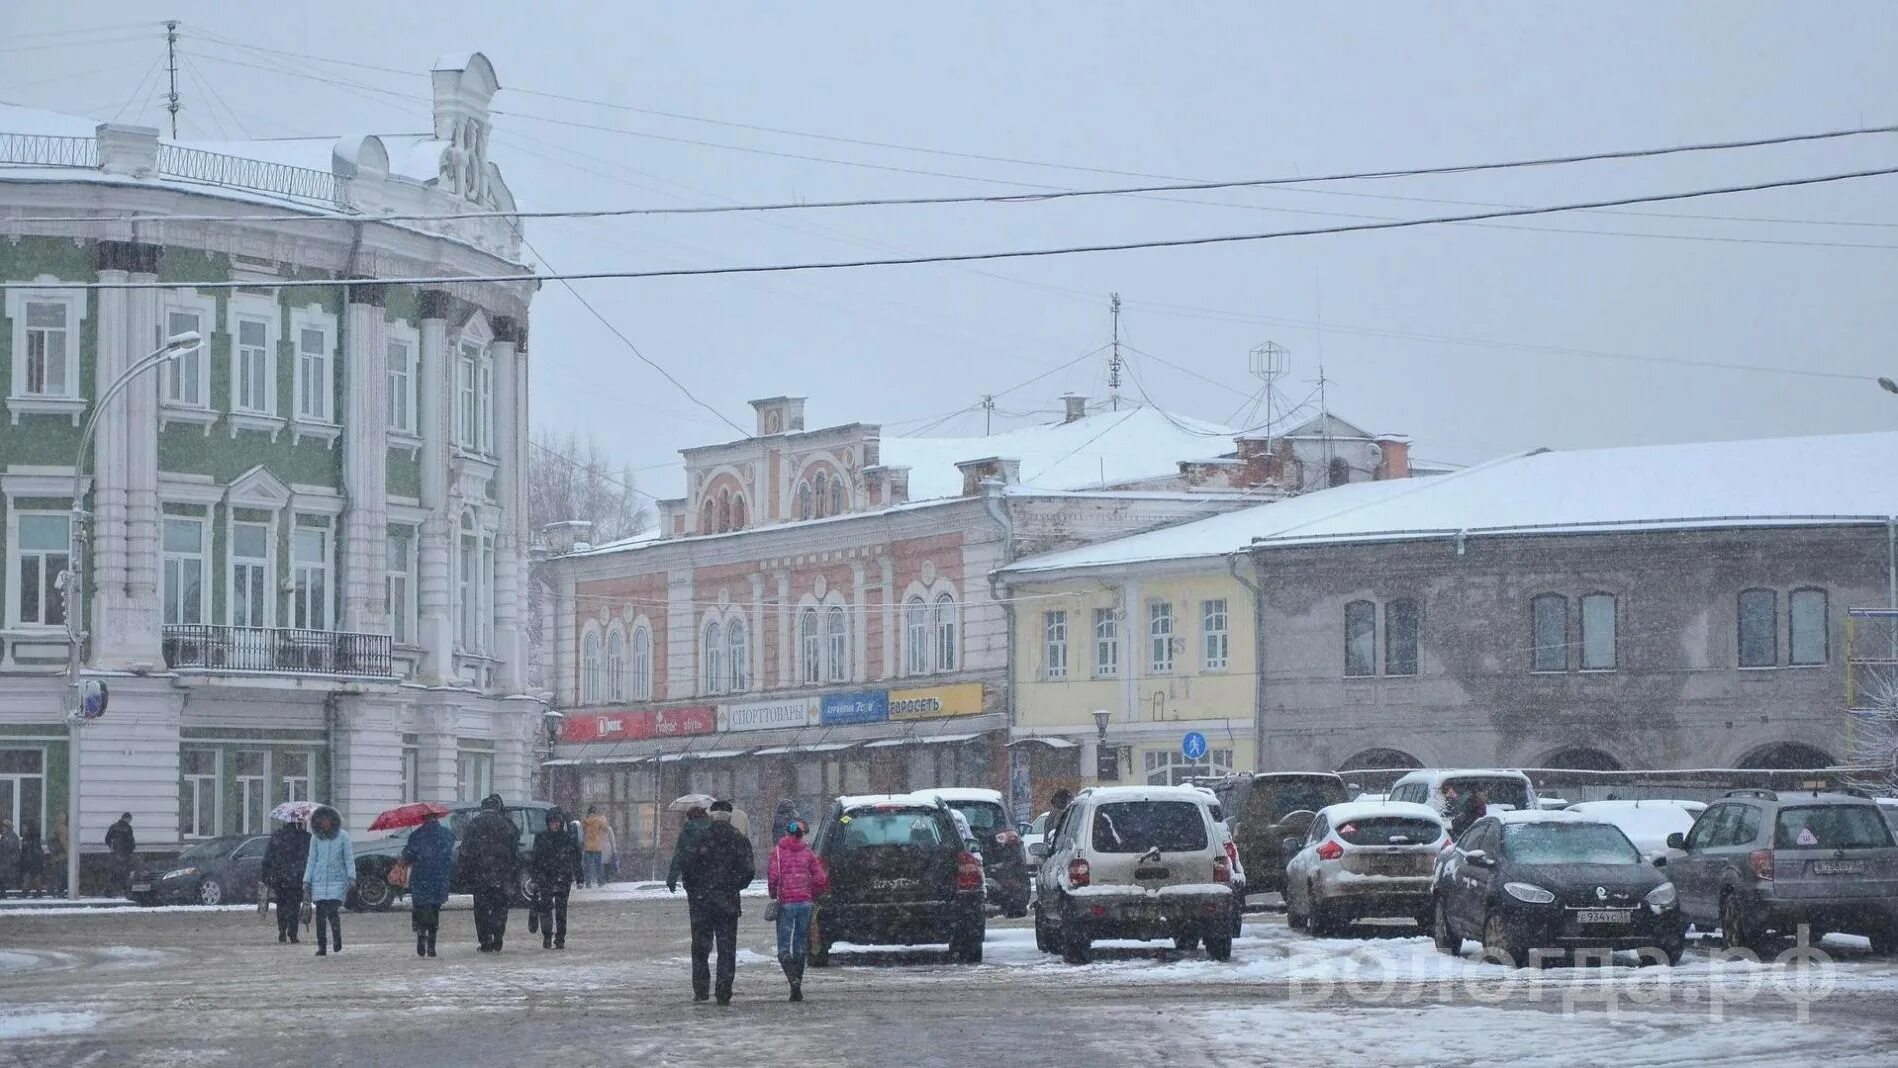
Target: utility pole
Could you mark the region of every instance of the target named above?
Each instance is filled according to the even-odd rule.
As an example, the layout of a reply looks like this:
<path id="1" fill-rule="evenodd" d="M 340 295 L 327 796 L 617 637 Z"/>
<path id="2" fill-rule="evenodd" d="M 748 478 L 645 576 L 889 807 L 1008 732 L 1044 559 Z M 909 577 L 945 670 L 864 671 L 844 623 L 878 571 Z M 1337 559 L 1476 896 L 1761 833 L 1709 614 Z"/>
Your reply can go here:
<path id="1" fill-rule="evenodd" d="M 1319 374 L 1317 382 L 1320 400 L 1322 436 L 1325 465 L 1324 485 L 1328 487 L 1331 483 L 1331 472 L 1333 457 L 1333 444 L 1326 391 L 1327 381 L 1322 361 L 1319 366 Z"/>
<path id="2" fill-rule="evenodd" d="M 166 30 L 167 58 L 169 78 L 169 89 L 167 109 L 170 114 L 171 137 L 175 140 L 178 136 L 178 115 L 181 109 L 177 78 L 178 71 L 176 46 L 179 39 L 178 31 L 179 21 L 169 19 L 165 24 Z"/>
<path id="3" fill-rule="evenodd" d="M 1122 358 L 1120 352 L 1120 318 L 1121 300 L 1118 292 L 1110 293 L 1110 311 L 1112 323 L 1112 346 L 1108 371 L 1108 383 L 1110 390 L 1110 403 L 1113 411 L 1118 411 L 1121 378 Z"/>
<path id="4" fill-rule="evenodd" d="M 990 436 L 992 432 L 992 419 L 995 408 L 995 402 L 993 394 L 983 395 L 981 406 L 985 414 L 985 437 Z"/>

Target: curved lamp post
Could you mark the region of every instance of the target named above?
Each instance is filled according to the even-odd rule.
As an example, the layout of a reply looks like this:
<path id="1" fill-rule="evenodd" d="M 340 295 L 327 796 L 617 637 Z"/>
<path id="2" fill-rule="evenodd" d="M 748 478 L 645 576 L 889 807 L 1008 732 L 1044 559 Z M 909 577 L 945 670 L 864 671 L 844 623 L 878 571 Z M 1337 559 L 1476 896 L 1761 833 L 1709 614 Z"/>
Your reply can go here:
<path id="1" fill-rule="evenodd" d="M 75 460 L 69 526 L 69 556 L 63 586 L 68 644 L 68 717 L 69 733 L 67 783 L 67 866 L 68 898 L 80 897 L 80 726 L 99 712 L 88 709 L 82 678 L 82 645 L 86 635 L 82 621 L 84 609 L 83 586 L 84 566 L 83 551 L 87 543 L 85 527 L 88 517 L 83 503 L 85 464 L 99 421 L 108 405 L 138 376 L 173 359 L 199 350 L 204 342 L 200 332 L 192 331 L 170 336 L 161 347 L 133 364 L 100 392 L 82 428 Z"/>

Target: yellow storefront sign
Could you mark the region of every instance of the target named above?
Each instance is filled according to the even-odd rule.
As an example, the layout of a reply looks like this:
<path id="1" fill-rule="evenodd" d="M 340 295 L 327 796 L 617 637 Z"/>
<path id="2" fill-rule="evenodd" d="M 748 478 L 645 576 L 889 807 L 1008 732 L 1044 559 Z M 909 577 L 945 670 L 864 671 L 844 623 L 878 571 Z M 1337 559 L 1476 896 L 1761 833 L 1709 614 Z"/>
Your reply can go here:
<path id="1" fill-rule="evenodd" d="M 938 687 L 889 691 L 889 719 L 894 720 L 911 720 L 981 714 L 983 710 L 983 685 L 978 682 Z"/>

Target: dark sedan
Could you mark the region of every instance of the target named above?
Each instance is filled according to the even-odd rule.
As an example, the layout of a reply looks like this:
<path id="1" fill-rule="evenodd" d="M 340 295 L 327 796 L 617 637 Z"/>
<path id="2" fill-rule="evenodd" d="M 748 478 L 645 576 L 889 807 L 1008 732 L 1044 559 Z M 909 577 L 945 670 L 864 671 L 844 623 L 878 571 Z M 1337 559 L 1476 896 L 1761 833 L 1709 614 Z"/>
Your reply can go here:
<path id="1" fill-rule="evenodd" d="M 1445 952 L 1458 953 L 1465 937 L 1481 940 L 1488 958 L 1520 967 L 1544 950 L 1639 950 L 1676 965 L 1685 949 L 1685 923 L 1673 884 L 1611 823 L 1569 812 L 1511 811 L 1479 820 L 1441 857 L 1433 885 L 1433 935 Z"/>
<path id="2" fill-rule="evenodd" d="M 200 904 L 209 906 L 255 901 L 268 836 L 233 835 L 214 838 L 192 845 L 167 866 L 143 869 L 133 872 L 128 897 L 142 905 L 177 904 Z"/>

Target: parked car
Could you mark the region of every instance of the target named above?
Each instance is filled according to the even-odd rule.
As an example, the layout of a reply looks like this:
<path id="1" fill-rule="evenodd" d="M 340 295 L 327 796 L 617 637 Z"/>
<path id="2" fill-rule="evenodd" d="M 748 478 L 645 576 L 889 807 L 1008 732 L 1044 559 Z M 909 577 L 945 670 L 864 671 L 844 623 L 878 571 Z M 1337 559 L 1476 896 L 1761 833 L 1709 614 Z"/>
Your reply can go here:
<path id="1" fill-rule="evenodd" d="M 990 902 L 1009 918 L 1027 915 L 1030 894 L 1028 858 L 1021 833 L 1009 822 L 1008 809 L 1000 792 L 986 789 L 943 788 L 917 791 L 915 796 L 939 799 L 967 819 L 975 835 L 978 853 L 982 858 L 987 879 L 991 883 Z"/>
<path id="2" fill-rule="evenodd" d="M 191 903 L 210 906 L 255 901 L 268 836 L 231 835 L 214 838 L 191 845 L 167 866 L 140 869 L 134 872 L 130 881 L 128 897 L 142 905 Z"/>
<path id="3" fill-rule="evenodd" d="M 1034 873 L 1038 871 L 1042 862 L 1041 856 L 1033 847 L 1045 843 L 1053 813 L 1049 811 L 1043 811 L 1030 822 L 1019 827 L 1031 883 Z"/>
<path id="4" fill-rule="evenodd" d="M 1398 802 L 1348 802 L 1319 810 L 1304 840 L 1288 839 L 1284 848 L 1293 855 L 1287 870 L 1285 894 L 1288 926 L 1308 929 L 1315 936 L 1332 937 L 1354 920 L 1375 917 L 1412 917 L 1425 929 L 1432 925 L 1432 883 L 1436 859 L 1449 840 L 1444 818 L 1427 806 Z"/>
<path id="5" fill-rule="evenodd" d="M 1407 773 L 1394 783 L 1389 793 L 1389 800 L 1428 805 L 1452 820 L 1456 813 L 1449 808 L 1445 787 L 1453 787 L 1460 796 L 1466 796 L 1472 787 L 1481 786 L 1486 790 L 1489 809 L 1530 810 L 1537 808 L 1537 798 L 1532 781 L 1521 771 L 1501 769 L 1422 769 Z"/>
<path id="6" fill-rule="evenodd" d="M 1637 800 L 1611 800 L 1575 803 L 1567 806 L 1567 810 L 1604 819 L 1620 828 L 1641 851 L 1650 858 L 1667 855 L 1667 838 L 1674 833 L 1685 833 L 1707 806 L 1705 802 L 1671 799 L 1641 799 Z"/>
<path id="7" fill-rule="evenodd" d="M 1684 951 L 1686 922 L 1679 907 L 1675 888 L 1613 823 L 1576 813 L 1526 810 L 1489 815 L 1473 824 L 1439 862 L 1433 888 L 1433 938 L 1440 949 L 1455 954 L 1466 937 L 1480 940 L 1490 956 L 1518 967 L 1528 962 L 1531 950 L 1653 950 L 1675 965 Z"/>
<path id="8" fill-rule="evenodd" d="M 1688 833 L 1671 835 L 1667 844 L 1685 854 L 1668 860 L 1668 870 L 1680 892 L 1684 915 L 1701 930 L 1719 926 L 1728 945 L 1758 950 L 1772 933 L 1790 937 L 1804 923 L 1814 943 L 1827 932 L 1842 931 L 1868 936 L 1876 953 L 1888 954 L 1898 950 L 1898 852 L 1891 827 L 1873 799 L 1838 793 L 1735 790 L 1705 809 Z"/>
<path id="9" fill-rule="evenodd" d="M 1898 798 L 1878 798 L 1877 802 L 1888 823 L 1895 834 L 1898 834 Z"/>
<path id="10" fill-rule="evenodd" d="M 1036 880 L 1035 939 L 1043 952 L 1058 952 L 1070 963 L 1087 963 L 1095 939 L 1171 939 L 1182 949 L 1201 942 L 1212 960 L 1230 959 L 1236 898 L 1231 888 L 1232 862 L 1216 825 L 1211 802 L 1202 790 L 1191 787 L 1101 787 L 1082 790 L 1066 811 L 1045 850 L 1047 857 Z"/>
<path id="11" fill-rule="evenodd" d="M 355 842 L 354 847 L 357 864 L 357 891 L 350 907 L 367 910 L 388 910 L 408 891 L 390 885 L 387 880 L 389 870 L 401 856 L 411 830 L 402 830 L 383 838 Z M 508 804 L 504 812 L 520 831 L 519 852 L 522 864 L 515 904 L 519 907 L 534 899 L 535 891 L 530 865 L 534 834 L 546 827 L 546 813 L 557 807 L 548 803 L 528 801 Z M 457 851 L 466 826 L 481 812 L 479 802 L 455 803 L 444 821 L 455 834 Z M 450 886 L 453 893 L 468 893 L 468 889 L 461 885 L 458 871 L 456 881 Z"/>
<path id="12" fill-rule="evenodd" d="M 947 943 L 954 961 L 980 963 L 986 931 L 985 878 L 982 862 L 963 843 L 953 811 L 939 798 L 911 795 L 843 796 L 832 802 L 818 828 L 813 847 L 830 872 L 830 890 L 816 903 L 808 959 L 815 968 L 828 966 L 832 945 L 838 941 L 909 945 Z"/>
<path id="13" fill-rule="evenodd" d="M 1252 894 L 1283 891 L 1286 863 L 1291 857 L 1282 850 L 1285 838 L 1304 838 L 1318 809 L 1344 802 L 1351 796 L 1343 779 L 1332 773 L 1240 773 L 1205 782 L 1218 797 L 1247 876 L 1241 893 Z"/>

